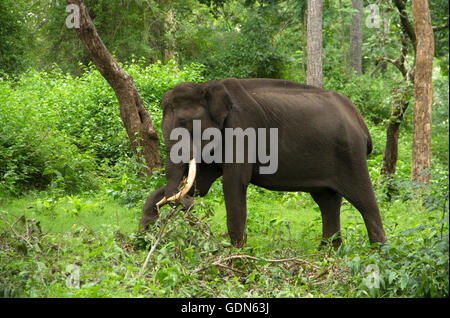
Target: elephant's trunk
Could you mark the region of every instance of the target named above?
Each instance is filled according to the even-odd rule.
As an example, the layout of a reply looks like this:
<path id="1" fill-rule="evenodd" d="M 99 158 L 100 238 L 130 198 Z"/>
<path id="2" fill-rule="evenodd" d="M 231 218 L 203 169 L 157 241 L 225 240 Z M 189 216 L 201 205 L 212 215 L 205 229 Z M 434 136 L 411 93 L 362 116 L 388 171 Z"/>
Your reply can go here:
<path id="1" fill-rule="evenodd" d="M 189 163 L 188 177 L 181 182 L 182 187 L 180 191 L 174 195 L 173 195 L 168 198 L 167 199 L 165 195 L 156 205 L 157 209 L 158 209 L 162 206 L 168 202 L 179 200 L 181 198 L 182 198 L 188 193 L 192 186 L 195 180 L 196 172 L 196 163 L 195 158 L 192 158 Z"/>

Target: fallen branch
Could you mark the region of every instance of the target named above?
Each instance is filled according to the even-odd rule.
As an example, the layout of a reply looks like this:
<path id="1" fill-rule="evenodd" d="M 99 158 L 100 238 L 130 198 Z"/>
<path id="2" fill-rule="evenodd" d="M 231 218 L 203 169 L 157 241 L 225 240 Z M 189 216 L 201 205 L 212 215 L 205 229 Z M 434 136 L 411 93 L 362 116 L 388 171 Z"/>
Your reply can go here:
<path id="1" fill-rule="evenodd" d="M 247 259 L 255 261 L 262 261 L 270 263 L 277 263 L 292 262 L 304 264 L 308 265 L 316 269 L 320 269 L 320 267 L 305 260 L 297 258 L 275 259 L 267 259 L 246 255 L 231 255 L 233 256 L 226 257 L 222 259 L 220 259 L 201 268 L 199 268 L 193 271 L 195 273 L 205 270 L 211 266 L 215 265 L 216 266 L 220 266 L 224 267 L 225 266 L 221 263 L 228 261 L 228 260 L 239 259 Z"/>
<path id="2" fill-rule="evenodd" d="M 0 218 L 7 224 L 15 235 L 23 240 L 30 248 L 34 248 L 34 247 L 29 240 L 28 240 L 23 236 L 18 233 L 8 221 L 0 214 Z M 14 226 L 16 223 L 15 221 Z"/>
<path id="3" fill-rule="evenodd" d="M 17 218 L 15 222 L 10 226 L 11 228 L 12 230 L 16 224 L 20 221 L 24 222 L 25 224 L 26 220 L 24 215 L 20 216 L 22 217 Z"/>
<path id="4" fill-rule="evenodd" d="M 233 271 L 237 272 L 241 274 L 245 274 L 245 272 L 241 270 L 235 268 L 222 264 L 217 264 L 215 265 L 232 271 Z"/>
<path id="5" fill-rule="evenodd" d="M 168 232 L 165 232 L 166 226 L 168 222 L 168 220 L 179 210 L 175 208 L 172 208 L 170 212 L 161 220 L 161 225 L 160 230 L 158 234 L 154 243 L 153 242 L 151 248 L 139 273 L 139 277 L 140 276 L 144 273 L 144 271 L 148 264 L 152 254 L 153 254 L 161 240 Z M 158 215 L 159 213 L 159 208 L 158 210 Z"/>

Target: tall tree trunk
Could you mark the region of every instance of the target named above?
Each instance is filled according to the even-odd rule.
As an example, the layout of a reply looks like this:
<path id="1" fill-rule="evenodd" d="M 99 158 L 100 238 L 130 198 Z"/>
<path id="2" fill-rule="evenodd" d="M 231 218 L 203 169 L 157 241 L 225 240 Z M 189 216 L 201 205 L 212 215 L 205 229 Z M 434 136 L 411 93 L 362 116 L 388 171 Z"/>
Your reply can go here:
<path id="1" fill-rule="evenodd" d="M 431 138 L 432 116 L 432 99 L 433 95 L 432 80 L 433 61 L 434 51 L 434 40 L 428 4 L 428 0 L 413 0 L 412 5 L 416 39 L 416 52 L 414 82 L 414 129 L 413 134 L 412 157 L 411 178 L 417 181 L 429 183 L 431 174 L 423 171 L 431 167 Z"/>
<path id="2" fill-rule="evenodd" d="M 170 7 L 167 13 L 164 25 L 164 31 L 167 35 L 168 32 L 169 34 L 172 27 L 175 22 L 175 17 L 174 8 Z M 173 43 L 167 43 L 166 39 L 166 44 L 164 48 L 164 61 L 169 61 L 169 60 L 174 58 L 176 56 L 175 55 L 172 49 L 173 49 Z"/>
<path id="3" fill-rule="evenodd" d="M 344 74 L 348 75 L 347 64 L 347 54 L 346 49 L 345 30 L 345 24 L 343 16 L 341 10 L 339 13 L 339 16 L 341 24 L 341 43 L 343 51 L 343 68 Z M 342 10 L 343 8 L 342 0 L 339 0 L 339 9 Z"/>
<path id="4" fill-rule="evenodd" d="M 381 50 L 383 53 L 383 55 L 385 55 L 387 44 L 389 41 L 389 34 L 390 18 L 390 14 L 383 9 L 382 11 L 381 9 L 381 16 L 382 26 L 381 31 L 382 35 L 382 39 L 380 42 Z M 387 68 L 387 64 L 385 63 L 381 63 L 380 68 L 382 75 L 386 72 Z"/>
<path id="5" fill-rule="evenodd" d="M 67 0 L 67 3 L 76 5 L 79 9 L 79 26 L 75 30 L 90 58 L 97 68 L 113 89 L 118 100 L 120 113 L 121 117 L 134 151 L 138 158 L 143 157 L 147 166 L 143 172 L 148 175 L 151 174 L 153 168 L 159 167 L 160 163 L 159 159 L 158 140 L 158 136 L 156 132 L 152 121 L 134 84 L 131 76 L 126 73 L 114 59 L 102 41 L 90 17 L 83 0 Z"/>
<path id="6" fill-rule="evenodd" d="M 307 53 L 307 24 L 308 16 L 307 18 L 308 13 L 306 9 L 303 14 L 302 23 L 302 76 L 305 81 L 307 78 L 307 73 L 306 69 L 307 59 L 306 55 Z"/>
<path id="7" fill-rule="evenodd" d="M 410 73 L 405 66 L 405 61 L 408 50 L 408 42 L 406 34 L 402 34 L 402 47 L 400 55 L 397 59 L 393 60 L 385 58 L 380 59 L 379 63 L 389 62 L 396 66 L 403 76 L 406 87 L 402 89 L 402 87 L 393 89 L 393 95 L 399 98 L 394 98 L 389 122 L 386 135 L 386 143 L 383 155 L 383 159 L 381 171 L 381 174 L 390 177 L 395 173 L 398 154 L 398 141 L 400 126 L 401 122 L 402 122 L 409 103 L 406 99 L 406 94 L 404 90 L 406 90 L 411 81 Z"/>
<path id="8" fill-rule="evenodd" d="M 386 136 L 386 142 L 385 149 L 383 153 L 383 159 L 381 171 L 381 174 L 390 177 L 395 173 L 398 156 L 398 142 L 400 127 L 402 121 L 406 110 L 410 102 L 400 101 L 392 105 L 392 109 L 391 116 L 388 126 Z"/>
<path id="9" fill-rule="evenodd" d="M 386 139 L 386 145 L 384 150 L 381 174 L 387 176 L 389 180 L 395 172 L 398 155 L 398 141 L 400 126 L 404 116 L 403 115 L 409 105 L 406 94 L 408 93 L 401 90 L 393 90 L 399 97 L 392 106 L 392 110 L 387 130 Z M 399 70 L 403 77 L 405 85 L 405 90 L 413 82 L 414 76 L 414 69 L 408 70 L 405 64 L 409 44 L 408 39 L 414 46 L 416 42 L 416 39 L 413 27 L 409 20 L 404 0 L 393 0 L 393 2 L 398 11 L 400 18 L 402 34 L 401 35 L 402 48 L 399 57 L 395 59 L 391 59 L 384 57 L 377 60 L 378 63 L 383 63 L 388 62 L 394 65 Z"/>
<path id="10" fill-rule="evenodd" d="M 322 64 L 322 15 L 323 5 L 322 0 L 308 0 L 307 41 L 307 84 L 319 87 L 322 87 L 323 83 Z"/>
<path id="11" fill-rule="evenodd" d="M 362 64 L 361 60 L 362 52 L 362 30 L 363 8 L 363 0 L 352 0 L 352 9 L 357 10 L 352 16 L 350 28 L 350 68 L 352 73 L 358 75 L 358 76 L 362 75 Z"/>

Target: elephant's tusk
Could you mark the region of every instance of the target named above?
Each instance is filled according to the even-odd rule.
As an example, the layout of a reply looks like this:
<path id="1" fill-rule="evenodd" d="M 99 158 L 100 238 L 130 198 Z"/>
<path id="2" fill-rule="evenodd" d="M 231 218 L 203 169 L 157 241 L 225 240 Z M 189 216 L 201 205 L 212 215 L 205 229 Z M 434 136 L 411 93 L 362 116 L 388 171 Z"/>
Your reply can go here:
<path id="1" fill-rule="evenodd" d="M 194 158 L 190 160 L 189 165 L 188 175 L 186 183 L 180 191 L 176 194 L 168 198 L 168 199 L 165 197 L 159 201 L 156 205 L 157 209 L 168 202 L 174 201 L 179 199 L 183 197 L 188 193 L 192 186 L 195 180 L 196 174 L 196 163 L 195 158 Z"/>

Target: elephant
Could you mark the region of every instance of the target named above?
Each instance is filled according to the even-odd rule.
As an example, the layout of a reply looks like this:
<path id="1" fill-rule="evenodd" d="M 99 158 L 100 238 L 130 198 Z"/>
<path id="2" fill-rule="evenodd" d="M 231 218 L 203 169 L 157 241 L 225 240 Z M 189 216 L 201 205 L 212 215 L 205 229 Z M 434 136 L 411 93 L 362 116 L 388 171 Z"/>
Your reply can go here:
<path id="1" fill-rule="evenodd" d="M 276 171 L 272 173 L 261 173 L 261 168 L 268 167 L 258 152 L 254 161 L 245 158 L 244 162 L 199 162 L 194 159 L 194 145 L 189 153 L 189 162 L 175 162 L 168 155 L 165 164 L 167 184 L 151 193 L 144 204 L 139 229 L 144 230 L 148 228 L 149 223 L 158 220 L 159 207 L 170 201 L 188 200 L 192 195 L 205 196 L 215 180 L 222 176 L 222 185 L 226 210 L 226 222 L 231 244 L 236 247 L 242 247 L 246 239 L 245 229 L 247 216 L 246 207 L 246 191 L 249 184 L 277 191 L 294 191 L 309 192 L 321 211 L 322 221 L 322 243 L 330 241 L 337 247 L 342 243 L 340 228 L 340 210 L 343 197 L 361 213 L 365 223 L 370 243 L 384 243 L 386 238 L 377 202 L 372 185 L 367 164 L 367 155 L 371 153 L 373 146 L 369 131 L 359 111 L 349 98 L 339 93 L 291 81 L 278 79 L 242 79 L 229 78 L 201 83 L 181 83 L 163 95 L 161 105 L 163 113 L 161 125 L 167 153 L 171 153 L 175 143 L 170 137 L 175 128 L 184 128 L 192 135 L 195 121 L 199 122 L 201 132 L 211 127 L 223 134 L 230 128 L 276 129 L 278 136 L 275 144 L 268 145 L 267 138 L 258 137 L 256 141 L 276 150 L 278 154 Z M 206 147 L 203 141 L 196 147 Z M 182 182 L 184 187 L 179 191 Z"/>

